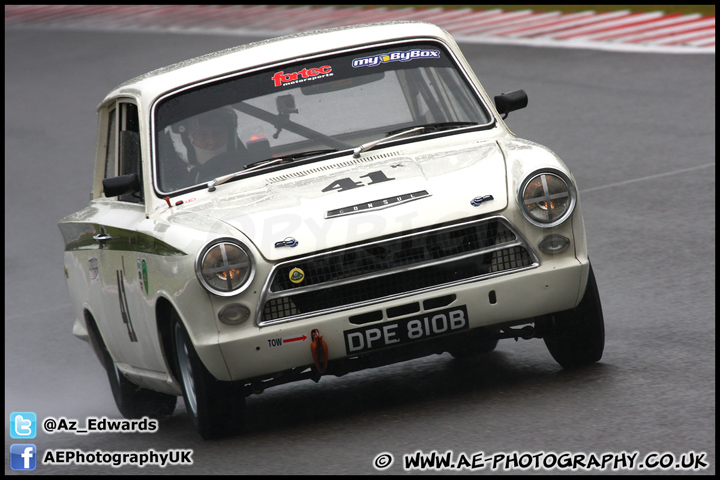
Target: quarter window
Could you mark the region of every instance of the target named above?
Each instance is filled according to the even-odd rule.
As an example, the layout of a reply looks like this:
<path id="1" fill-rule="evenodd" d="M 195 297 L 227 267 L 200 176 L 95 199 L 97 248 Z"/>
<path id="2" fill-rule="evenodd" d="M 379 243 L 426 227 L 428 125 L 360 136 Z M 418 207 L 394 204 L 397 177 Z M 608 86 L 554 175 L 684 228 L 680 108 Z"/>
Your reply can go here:
<path id="1" fill-rule="evenodd" d="M 110 112 L 108 118 L 108 140 L 106 150 L 106 161 L 104 178 L 108 178 L 116 176 L 116 155 L 117 133 L 116 110 L 114 107 Z"/>
<path id="2" fill-rule="evenodd" d="M 142 179 L 141 163 L 139 158 L 134 159 L 124 158 L 120 153 L 123 147 L 121 144 L 126 136 L 123 132 L 132 132 L 139 136 L 139 118 L 136 104 L 124 102 L 118 102 L 117 107 L 111 109 L 108 115 L 108 138 L 106 155 L 105 178 L 132 174 L 136 174 Z M 126 194 L 118 197 L 119 201 L 135 203 L 144 203 L 142 190 L 139 192 Z"/>

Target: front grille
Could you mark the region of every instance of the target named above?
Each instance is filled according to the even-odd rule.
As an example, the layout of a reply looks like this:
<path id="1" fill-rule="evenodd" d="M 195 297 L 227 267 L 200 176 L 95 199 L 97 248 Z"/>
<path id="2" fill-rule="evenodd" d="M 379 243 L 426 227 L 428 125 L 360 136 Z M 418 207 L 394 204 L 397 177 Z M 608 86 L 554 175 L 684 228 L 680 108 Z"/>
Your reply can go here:
<path id="1" fill-rule="evenodd" d="M 259 321 L 260 325 L 287 320 L 322 311 L 340 309 L 382 299 L 516 269 L 532 266 L 534 261 L 524 242 L 511 228 L 503 217 L 494 218 L 423 231 L 284 262 L 274 269 L 265 297 L 265 301 Z"/>

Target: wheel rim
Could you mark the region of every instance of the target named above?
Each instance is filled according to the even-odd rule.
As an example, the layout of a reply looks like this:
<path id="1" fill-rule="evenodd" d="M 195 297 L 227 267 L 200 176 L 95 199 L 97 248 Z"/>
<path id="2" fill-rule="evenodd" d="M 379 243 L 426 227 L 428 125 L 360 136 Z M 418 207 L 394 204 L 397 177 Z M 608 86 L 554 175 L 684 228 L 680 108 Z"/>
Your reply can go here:
<path id="1" fill-rule="evenodd" d="M 179 325 L 176 325 L 176 349 L 178 361 L 178 365 L 184 388 L 187 403 L 186 407 L 191 410 L 192 415 L 197 417 L 197 400 L 195 392 L 194 381 L 188 348 L 184 333 Z"/>

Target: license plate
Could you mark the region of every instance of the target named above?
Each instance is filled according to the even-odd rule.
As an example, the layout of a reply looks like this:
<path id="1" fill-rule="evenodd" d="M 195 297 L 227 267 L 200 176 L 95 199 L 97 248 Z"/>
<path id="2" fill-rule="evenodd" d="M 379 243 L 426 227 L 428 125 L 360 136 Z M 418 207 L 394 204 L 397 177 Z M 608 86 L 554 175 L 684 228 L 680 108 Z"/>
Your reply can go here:
<path id="1" fill-rule="evenodd" d="M 344 335 L 347 355 L 352 355 L 382 348 L 389 347 L 469 329 L 467 310 L 466 305 L 461 305 L 452 308 L 418 315 L 414 317 L 396 320 L 350 330 L 344 331 Z"/>

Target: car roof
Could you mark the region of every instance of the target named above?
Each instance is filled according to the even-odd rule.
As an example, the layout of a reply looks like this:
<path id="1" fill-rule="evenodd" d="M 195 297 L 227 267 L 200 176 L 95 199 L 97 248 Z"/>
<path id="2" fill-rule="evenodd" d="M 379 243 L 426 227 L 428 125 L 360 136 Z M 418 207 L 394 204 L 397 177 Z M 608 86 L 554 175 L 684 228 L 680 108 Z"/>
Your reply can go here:
<path id="1" fill-rule="evenodd" d="M 440 40 L 458 51 L 456 44 L 450 35 L 442 29 L 430 23 L 402 21 L 357 25 L 300 33 L 246 44 L 211 53 L 167 66 L 136 77 L 113 89 L 105 98 L 98 108 L 117 97 L 132 97 L 148 109 L 157 98 L 171 91 L 209 79 L 224 76 L 231 73 L 260 67 L 324 52 L 410 38 L 430 38 Z"/>

